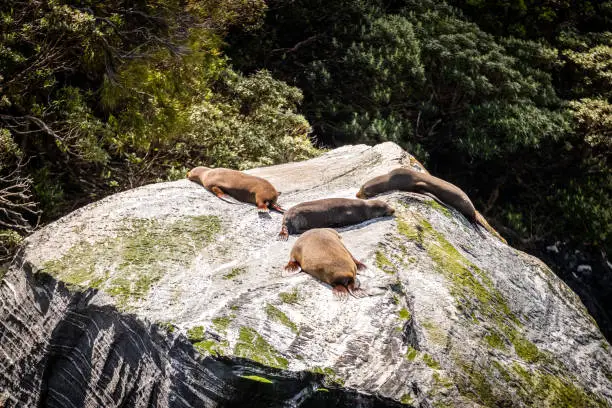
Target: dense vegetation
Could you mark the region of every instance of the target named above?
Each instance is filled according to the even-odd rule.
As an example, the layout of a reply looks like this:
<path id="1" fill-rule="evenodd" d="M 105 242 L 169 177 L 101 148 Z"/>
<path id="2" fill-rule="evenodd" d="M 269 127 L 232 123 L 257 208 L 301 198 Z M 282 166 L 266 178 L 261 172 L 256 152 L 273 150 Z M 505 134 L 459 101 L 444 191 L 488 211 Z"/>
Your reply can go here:
<path id="1" fill-rule="evenodd" d="M 393 140 L 417 156 L 434 173 L 463 187 L 503 234 L 523 248 L 557 239 L 591 247 L 612 248 L 612 174 L 609 167 L 612 142 L 612 32 L 612 2 L 565 0 L 455 0 L 448 2 L 430 0 L 270 0 L 263 26 L 251 31 L 232 30 L 228 51 L 234 64 L 247 73 L 266 67 L 274 76 L 302 89 L 305 97 L 302 111 L 313 127 L 315 139 L 327 146 Z"/>
<path id="2" fill-rule="evenodd" d="M 25 0 L 0 3 L 0 262 L 8 257 L 23 236 L 31 232 L 40 220 L 48 221 L 100 196 L 156 180 L 183 177 L 187 168 L 196 164 L 242 168 L 308 158 L 316 152 L 308 138 L 309 124 L 295 111 L 303 96 L 299 90 L 274 79 L 264 70 L 245 76 L 233 70 L 221 50 L 223 38 L 229 27 L 253 28 L 260 21 L 266 7 L 262 0 L 161 0 L 151 1 L 115 0 L 100 2 L 84 0 Z"/>

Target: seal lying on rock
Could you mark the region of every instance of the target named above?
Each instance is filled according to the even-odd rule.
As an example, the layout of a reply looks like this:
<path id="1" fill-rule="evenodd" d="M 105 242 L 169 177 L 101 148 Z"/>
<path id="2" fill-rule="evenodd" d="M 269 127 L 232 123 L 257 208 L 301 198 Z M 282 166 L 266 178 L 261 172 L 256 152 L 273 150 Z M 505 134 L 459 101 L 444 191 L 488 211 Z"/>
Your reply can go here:
<path id="1" fill-rule="evenodd" d="M 356 276 L 357 270 L 362 270 L 366 268 L 364 264 L 354 258 L 342 242 L 340 234 L 335 230 L 328 228 L 319 228 L 309 230 L 299 237 L 292 248 L 289 261 L 284 270 L 295 272 L 301 270 L 332 286 L 334 296 L 342 300 L 346 299 L 349 293 L 355 297 L 367 296 L 366 292 L 360 288 Z"/>
<path id="2" fill-rule="evenodd" d="M 281 231 L 278 238 L 286 240 L 289 234 L 296 234 L 313 228 L 332 227 L 340 227 L 360 223 L 369 219 L 380 217 L 394 215 L 394 209 L 384 202 L 380 200 L 364 200 L 341 198 L 328 198 L 301 203 L 291 208 L 284 214 Z"/>
<path id="3" fill-rule="evenodd" d="M 187 173 L 187 179 L 199 182 L 207 189 L 212 192 L 221 199 L 225 199 L 226 194 L 239 201 L 255 204 L 260 212 L 266 212 L 271 208 L 283 213 L 284 211 L 277 203 L 278 196 L 280 195 L 270 182 L 262 178 L 244 173 L 240 171 L 223 168 L 217 168 L 213 169 L 205 167 L 195 167 Z"/>
<path id="4" fill-rule="evenodd" d="M 357 194 L 358 198 L 368 198 L 386 192 L 394 190 L 422 193 L 429 193 L 442 202 L 455 208 L 460 212 L 473 224 L 481 224 L 486 230 L 487 226 L 482 221 L 482 216 L 478 217 L 476 209 L 465 192 L 458 187 L 446 181 L 426 173 L 417 171 L 410 168 L 400 168 L 391 171 L 388 174 L 376 177 L 368 181 L 362 186 Z"/>

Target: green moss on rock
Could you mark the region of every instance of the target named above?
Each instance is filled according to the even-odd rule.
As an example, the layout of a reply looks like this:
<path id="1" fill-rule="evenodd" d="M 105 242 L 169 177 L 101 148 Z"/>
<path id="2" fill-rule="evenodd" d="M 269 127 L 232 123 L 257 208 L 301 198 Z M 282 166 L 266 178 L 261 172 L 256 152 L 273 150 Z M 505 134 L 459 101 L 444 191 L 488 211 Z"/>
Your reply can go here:
<path id="1" fill-rule="evenodd" d="M 246 272 L 246 269 L 244 268 L 233 268 L 231 271 L 223 276 L 223 279 L 230 280 Z"/>
<path id="2" fill-rule="evenodd" d="M 295 304 L 299 302 L 300 300 L 299 293 L 297 288 L 292 288 L 294 289 L 290 292 L 283 292 L 279 293 L 279 298 L 280 298 L 282 302 L 289 304 Z"/>
<path id="3" fill-rule="evenodd" d="M 200 341 L 193 344 L 194 348 L 199 352 L 204 355 L 211 355 L 215 356 L 224 355 L 227 348 L 228 348 L 229 344 L 227 341 L 223 341 L 219 342 L 215 340 L 211 339 L 206 339 L 201 341 Z"/>
<path id="4" fill-rule="evenodd" d="M 246 379 L 263 383 L 271 384 L 274 382 L 266 378 L 254 375 L 248 375 L 244 376 L 239 376 Z"/>
<path id="5" fill-rule="evenodd" d="M 437 370 L 441 369 L 441 367 L 439 363 L 430 355 L 425 353 L 422 358 L 423 358 L 424 363 L 429 367 Z"/>
<path id="6" fill-rule="evenodd" d="M 415 349 L 411 346 L 409 346 L 407 352 L 405 356 L 409 361 L 414 361 L 417 356 L 418 356 L 419 352 L 419 351 Z"/>
<path id="7" fill-rule="evenodd" d="M 298 329 L 297 325 L 290 320 L 285 313 L 280 310 L 272 305 L 267 303 L 265 310 L 267 316 L 271 319 L 279 322 L 287 327 L 292 331 L 297 334 L 298 333 Z"/>
<path id="8" fill-rule="evenodd" d="M 203 326 L 197 326 L 190 328 L 187 332 L 187 337 L 189 341 L 193 343 L 198 342 L 204 340 L 205 330 Z"/>
<path id="9" fill-rule="evenodd" d="M 284 369 L 288 368 L 289 362 L 260 335 L 253 328 L 242 327 L 239 332 L 239 337 L 234 349 L 234 354 L 238 357 L 246 358 L 270 367 Z"/>
<path id="10" fill-rule="evenodd" d="M 412 316 L 410 312 L 405 308 L 402 308 L 399 312 L 399 317 L 404 320 L 410 320 Z"/>
<path id="11" fill-rule="evenodd" d="M 223 333 L 226 332 L 228 327 L 231 322 L 235 317 L 235 315 L 231 315 L 229 316 L 222 316 L 212 319 L 212 322 L 216 330 Z"/>
<path id="12" fill-rule="evenodd" d="M 496 330 L 493 330 L 487 334 L 484 338 L 487 343 L 493 348 L 498 349 L 502 349 L 502 350 L 506 349 L 506 343 L 503 338 Z"/>
<path id="13" fill-rule="evenodd" d="M 214 235 L 220 231 L 221 223 L 219 218 L 214 216 L 197 216 L 166 223 L 153 219 L 125 219 L 114 237 L 107 237 L 95 243 L 82 241 L 72 246 L 61 258 L 48 261 L 43 265 L 43 270 L 58 279 L 77 288 L 94 287 L 116 297 L 118 306 L 124 307 L 132 300 L 144 299 L 148 294 L 151 287 L 163 277 L 169 264 L 189 265 L 197 253 L 203 246 L 211 242 Z"/>
<path id="14" fill-rule="evenodd" d="M 379 250 L 378 252 L 377 250 L 375 257 L 376 257 L 375 262 L 377 267 L 387 273 L 390 274 L 397 272 L 397 271 L 395 267 L 391 261 L 387 258 L 383 252 Z"/>
<path id="15" fill-rule="evenodd" d="M 436 201 L 432 199 L 432 200 L 425 201 L 425 204 L 430 207 L 441 213 L 447 217 L 452 219 L 452 214 L 450 210 Z"/>
<path id="16" fill-rule="evenodd" d="M 345 382 L 343 378 L 339 377 L 332 368 L 328 367 L 323 368 L 318 366 L 316 366 L 312 368 L 311 367 L 310 371 L 316 373 L 324 375 L 326 380 L 330 382 L 331 383 L 337 384 L 343 386 Z"/>
<path id="17" fill-rule="evenodd" d="M 409 395 L 411 394 L 403 394 L 400 399 L 400 403 L 406 405 L 412 405 L 414 401 L 413 402 L 413 398 Z"/>

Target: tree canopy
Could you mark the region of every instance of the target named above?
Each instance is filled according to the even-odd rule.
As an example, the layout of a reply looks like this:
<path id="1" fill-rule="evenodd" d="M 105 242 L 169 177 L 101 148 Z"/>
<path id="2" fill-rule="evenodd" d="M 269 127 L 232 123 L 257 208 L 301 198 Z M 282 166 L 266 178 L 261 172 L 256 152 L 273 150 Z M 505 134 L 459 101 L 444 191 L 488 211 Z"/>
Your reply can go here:
<path id="1" fill-rule="evenodd" d="M 558 239 L 591 246 L 612 248 L 612 176 L 610 170 L 611 137 L 610 84 L 612 61 L 610 51 L 612 2 L 478 1 L 389 0 L 271 1 L 263 25 L 251 31 L 232 30 L 228 52 L 236 65 L 246 72 L 266 68 L 276 77 L 302 89 L 305 96 L 303 112 L 312 125 L 316 139 L 328 147 L 349 143 L 375 143 L 388 140 L 397 142 L 426 163 L 432 172 L 463 187 L 483 210 L 514 244 L 527 248 L 536 243 Z"/>

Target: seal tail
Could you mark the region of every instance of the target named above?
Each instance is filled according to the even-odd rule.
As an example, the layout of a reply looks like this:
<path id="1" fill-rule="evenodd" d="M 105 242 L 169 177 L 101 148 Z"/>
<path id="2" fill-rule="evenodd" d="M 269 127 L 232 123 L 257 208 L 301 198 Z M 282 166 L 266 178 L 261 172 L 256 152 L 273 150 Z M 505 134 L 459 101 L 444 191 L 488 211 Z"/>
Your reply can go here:
<path id="1" fill-rule="evenodd" d="M 284 268 L 285 271 L 289 274 L 284 276 L 288 276 L 299 273 L 301 271 L 301 267 L 298 262 L 292 259 L 288 262 L 288 263 Z"/>
<path id="2" fill-rule="evenodd" d="M 480 224 L 481 226 L 498 239 L 505 244 L 507 244 L 507 241 L 492 227 L 482 215 L 479 211 L 475 210 L 475 219 L 474 223 Z"/>

